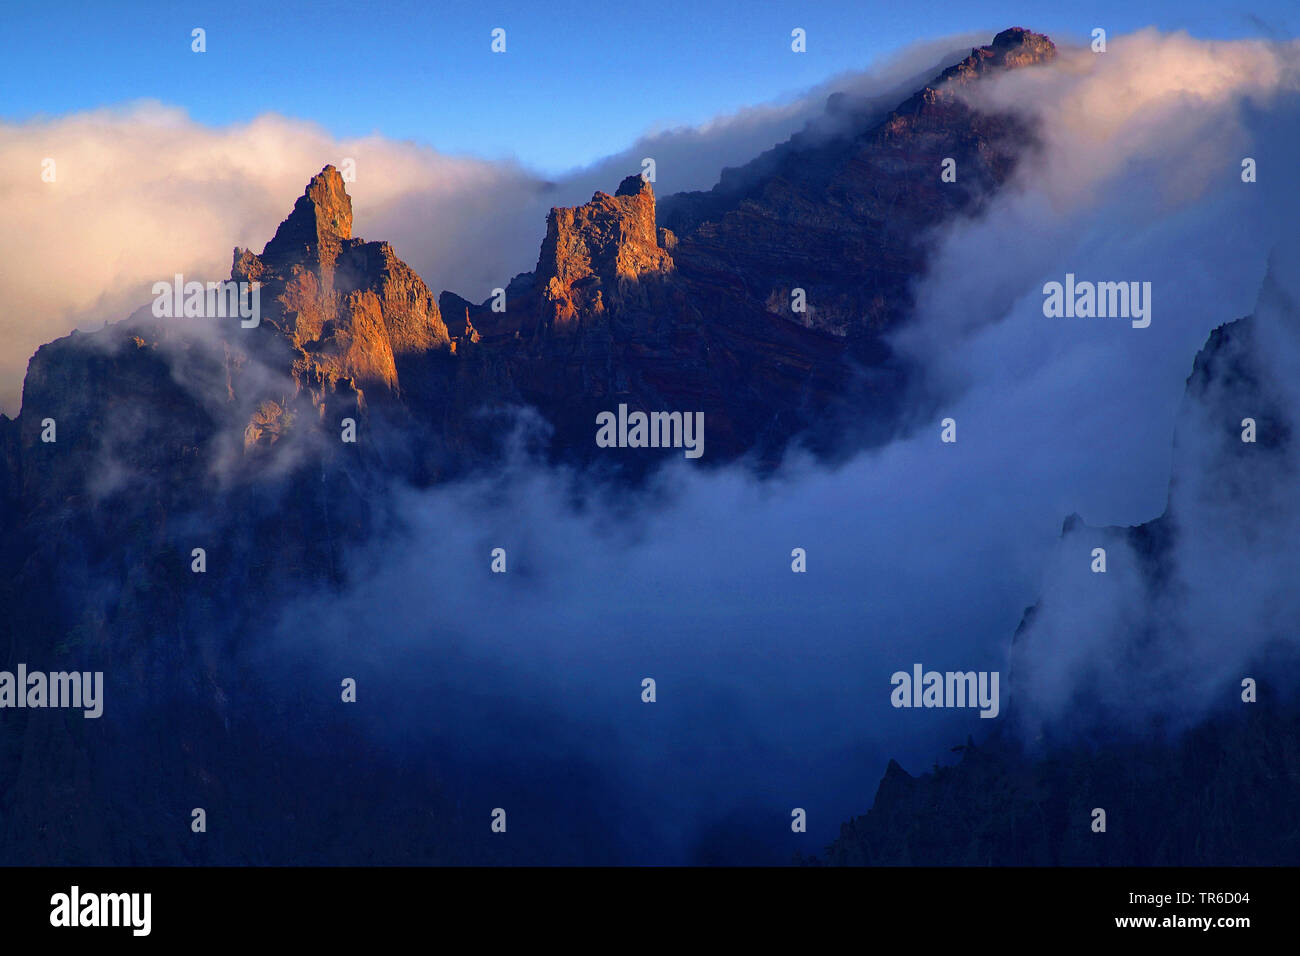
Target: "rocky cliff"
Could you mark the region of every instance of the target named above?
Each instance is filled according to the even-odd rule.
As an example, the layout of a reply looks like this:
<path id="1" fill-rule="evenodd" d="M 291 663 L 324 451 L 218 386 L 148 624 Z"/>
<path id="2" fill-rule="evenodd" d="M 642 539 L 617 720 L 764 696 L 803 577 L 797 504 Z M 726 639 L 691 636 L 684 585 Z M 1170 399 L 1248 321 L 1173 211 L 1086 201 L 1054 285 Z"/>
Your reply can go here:
<path id="1" fill-rule="evenodd" d="M 0 640 L 9 660 L 105 672 L 115 709 L 103 722 L 10 711 L 0 749 L 0 842 L 6 863 L 356 862 L 357 847 L 371 847 L 373 862 L 483 861 L 495 851 L 445 841 L 463 807 L 438 792 L 436 767 L 393 766 L 355 746 L 341 767 L 331 745 L 357 733 L 304 689 L 280 684 L 252 709 L 240 704 L 257 691 L 256 639 L 294 596 L 340 587 L 348 572 L 340 556 L 396 523 L 389 488 L 431 484 L 501 463 L 521 424 L 533 426 L 549 459 L 633 479 L 681 451 L 596 449 L 595 416 L 623 404 L 642 410 L 704 411 L 708 427 L 704 466 L 745 457 L 769 468 L 795 440 L 830 456 L 889 435 L 907 374 L 878 337 L 907 314 L 906 282 L 925 267 L 924 230 L 977 209 L 1033 140 L 1016 118 L 978 116 L 950 95 L 947 85 L 1050 58 L 1051 42 L 1024 31 L 1007 31 L 879 123 L 847 111 L 834 143 L 796 137 L 740 189 L 681 199 L 662 217 L 651 184 L 634 175 L 579 207 L 552 209 L 535 270 L 507 282 L 502 305 L 434 294 L 389 244 L 354 238 L 352 204 L 337 170 L 322 168 L 261 252 L 235 249 L 230 280 L 260 284 L 261 321 L 156 317 L 148 307 L 93 334 L 76 333 L 40 348 L 29 363 L 19 417 L 0 419 Z M 212 842 L 186 840 L 189 808 L 207 798 L 236 815 Z M 556 846 L 583 862 L 605 862 L 602 852 L 556 832 L 549 846 L 511 859 L 557 862 Z M 268 726 L 300 728 L 292 743 L 268 753 Z M 375 791 L 379 767 L 405 781 L 398 793 Z M 958 185 L 940 183 L 942 157 L 958 158 Z M 807 290 L 808 312 L 791 311 L 790 288 Z M 207 571 L 191 573 L 196 548 L 206 552 Z M 306 856 L 296 834 L 320 834 Z M 492 767 L 471 766 L 467 777 L 491 776 Z M 49 420 L 58 439 L 42 439 Z"/>

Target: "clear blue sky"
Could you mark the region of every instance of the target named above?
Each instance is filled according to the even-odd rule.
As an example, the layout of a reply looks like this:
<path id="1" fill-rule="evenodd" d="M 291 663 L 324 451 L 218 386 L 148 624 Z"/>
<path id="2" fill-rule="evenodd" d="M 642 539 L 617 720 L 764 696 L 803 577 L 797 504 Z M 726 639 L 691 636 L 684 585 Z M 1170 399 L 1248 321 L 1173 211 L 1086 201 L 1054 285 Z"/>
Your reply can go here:
<path id="1" fill-rule="evenodd" d="M 316 121 L 340 137 L 375 132 L 457 153 L 517 158 L 551 174 L 619 150 L 651 127 L 701 121 L 723 112 L 797 93 L 840 72 L 861 68 L 914 40 L 1021 25 L 1061 38 L 1083 39 L 1095 25 L 1117 34 L 1150 24 L 1203 37 L 1295 36 L 1300 26 L 1300 4 L 1290 0 L 1095 0 L 1087 4 L 836 0 L 795 2 L 684 0 L 623 3 L 562 0 L 367 3 L 357 0 L 89 4 L 0 0 L 6 6 L 0 37 L 0 116 L 8 120 L 67 113 L 149 97 L 184 108 L 199 122 L 223 126 L 269 111 Z M 791 54 L 789 33 L 796 25 L 808 31 L 808 53 Z M 491 54 L 489 33 L 494 26 L 507 29 L 507 54 Z M 190 52 L 190 30 L 207 29 L 207 53 Z"/>

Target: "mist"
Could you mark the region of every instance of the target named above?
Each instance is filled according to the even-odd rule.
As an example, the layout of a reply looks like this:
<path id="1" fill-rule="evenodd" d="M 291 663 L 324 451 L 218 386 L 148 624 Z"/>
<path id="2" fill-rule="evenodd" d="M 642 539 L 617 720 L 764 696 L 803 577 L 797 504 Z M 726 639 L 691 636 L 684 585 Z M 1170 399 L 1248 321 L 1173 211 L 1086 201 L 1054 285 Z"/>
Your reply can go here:
<path id="1" fill-rule="evenodd" d="M 1149 603 L 1131 555 L 1112 543 L 1106 578 L 1088 571 L 1094 529 L 1145 522 L 1165 512 L 1171 474 L 1201 475 L 1222 459 L 1210 421 L 1179 415 L 1194 357 L 1213 329 L 1258 307 L 1268 373 L 1293 391 L 1300 362 L 1294 343 L 1294 266 L 1285 247 L 1300 201 L 1286 174 L 1299 141 L 1294 44 L 1210 43 L 1147 31 L 1111 40 L 1108 54 L 1064 50 L 1056 65 L 1010 73 L 979 94 L 981 102 L 1037 117 L 1044 147 L 977 219 L 959 221 L 933 237 L 937 252 L 917 288 L 917 315 L 894 343 L 924 371 L 911 404 L 917 410 L 902 438 L 831 468 L 795 452 L 775 475 L 760 479 L 743 465 L 705 470 L 674 459 L 639 492 L 592 489 L 587 475 L 545 466 L 521 448 L 499 475 L 422 491 L 393 486 L 387 501 L 402 527 L 345 555 L 346 588 L 300 596 L 278 608 L 244 661 L 270 687 L 336 701 L 340 679 L 357 678 L 356 728 L 385 759 L 435 766 L 477 826 L 499 805 L 523 840 L 585 840 L 627 863 L 788 862 L 793 852 L 817 853 L 848 817 L 866 811 L 889 758 L 916 773 L 950 757 L 950 748 L 1005 722 L 1020 736 L 1084 732 L 1093 719 L 1139 727 L 1159 715 L 1186 725 L 1211 712 L 1240 671 L 1294 622 L 1295 504 L 1270 484 L 1243 501 L 1214 494 L 1218 479 L 1178 486 L 1178 575 L 1197 601 L 1184 604 L 1143 658 L 1127 652 L 1131 630 L 1176 605 Z M 408 183 L 437 175 L 434 153 L 401 146 L 389 161 L 377 145 L 358 159 L 357 232 L 401 243 L 400 209 L 426 225 L 408 260 L 453 261 L 435 243 L 463 243 L 460 294 L 513 269 L 511 246 L 475 260 L 513 220 L 505 197 L 540 208 L 590 180 L 546 187 L 524 172 L 464 161 L 458 174 L 494 193 L 484 200 L 457 189 L 437 201 Z M 1003 718 L 984 721 L 975 709 L 894 709 L 889 676 L 918 662 L 930 669 L 1003 672 Z M 1086 279 L 1152 282 L 1152 325 L 1135 330 L 1126 319 L 1046 319 L 1042 286 L 1070 272 Z M 790 105 L 707 132 L 673 134 L 711 157 L 675 181 L 683 163 L 657 162 L 666 187 L 701 188 L 756 138 L 798 128 L 809 116 Z M 265 239 L 305 181 L 290 162 L 275 174 L 297 184 L 254 209 L 227 208 L 223 249 L 255 227 Z M 1043 598 L 1043 611 L 1011 647 L 1025 608 Z M 790 833 L 792 809 L 808 811 L 808 835 Z M 1242 157 L 1258 160 L 1259 182 L 1241 181 Z M 506 549 L 508 573 L 490 572 L 492 549 Z M 807 573 L 791 573 L 792 549 L 806 549 Z M 1062 539 L 1062 520 L 1077 512 L 1085 526 Z M 955 419 L 957 443 L 940 441 L 940 421 Z M 669 133 L 644 147 L 671 156 Z M 642 702 L 643 679 L 655 680 L 656 702 Z M 238 177 L 224 186 L 230 198 L 248 188 Z M 1141 696 L 1157 680 L 1175 692 Z M 162 275 L 180 270 L 174 247 Z M 274 144 L 278 119 L 259 129 Z M 1098 706 L 1076 710 L 1081 693 Z"/>
<path id="2" fill-rule="evenodd" d="M 1170 610 L 1149 604 L 1122 546 L 1111 546 L 1109 577 L 1091 575 L 1087 530 L 1060 537 L 1066 515 L 1082 514 L 1085 528 L 1146 522 L 1165 511 L 1179 411 L 1194 357 L 1214 327 L 1255 310 L 1273 249 L 1295 222 L 1297 197 L 1281 172 L 1298 141 L 1293 47 L 1212 44 L 1148 32 L 1114 39 L 1106 57 L 1065 50 L 1057 67 L 1009 74 L 987 95 L 1040 118 L 1046 146 L 984 215 L 937 236 L 939 254 L 918 289 L 918 317 L 896 343 L 927 369 L 914 406 L 925 410 L 904 438 L 831 470 L 797 455 L 773 478 L 759 481 L 742 467 L 705 471 L 674 462 L 637 499 L 574 505 L 569 489 L 583 478 L 519 459 L 498 479 L 423 492 L 396 491 L 407 531 L 350 557 L 351 588 L 335 603 L 315 596 L 290 610 L 268 656 L 317 660 L 322 680 L 363 670 L 368 693 L 388 703 L 365 713 L 375 739 L 476 753 L 524 807 L 530 788 L 508 769 L 523 756 L 582 753 L 606 775 L 605 795 L 650 829 L 617 833 L 635 862 L 698 862 L 731 855 L 781 862 L 797 849 L 815 853 L 843 820 L 867 809 L 888 758 L 918 773 L 991 725 L 974 711 L 893 709 L 889 675 L 920 661 L 928 670 L 1001 670 L 1015 732 L 1034 740 L 1048 722 L 1080 727 L 1098 714 L 1071 710 L 1096 676 L 1126 666 L 1102 700 L 1106 717 L 1140 728 L 1155 707 L 1184 726 L 1211 712 L 1245 656 L 1280 635 L 1293 601 L 1269 613 L 1295 570 L 1294 503 L 1268 493 L 1269 536 L 1211 534 L 1226 518 L 1188 494 L 1175 499 L 1188 533 L 1178 567 L 1207 597 L 1184 607 L 1168 638 L 1144 660 L 1125 650 L 1134 622 Z M 1045 319 L 1042 284 L 1069 271 L 1083 278 L 1151 281 L 1154 321 L 1143 330 L 1122 319 Z M 1181 638 L 1215 606 L 1230 617 L 1233 641 L 1206 630 L 1191 654 Z M 503 709 L 536 737 L 503 741 L 492 729 Z M 1013 665 L 1010 641 L 1026 607 L 1043 598 L 1046 610 L 1019 639 Z M 788 827 L 792 808 L 808 810 L 810 837 L 802 844 Z M 1277 373 L 1295 381 L 1296 351 L 1272 350 Z M 1249 154 L 1270 174 L 1243 184 L 1239 160 Z M 1216 550 L 1211 587 L 1190 554 Z M 940 442 L 940 417 L 956 419 L 958 442 Z M 1169 694 L 1141 696 L 1137 688 L 1174 677 Z M 507 549 L 509 573 L 488 571 L 495 547 Z M 791 573 L 792 548 L 807 549 L 807 574 Z M 656 680 L 657 702 L 641 702 L 644 677 Z"/>

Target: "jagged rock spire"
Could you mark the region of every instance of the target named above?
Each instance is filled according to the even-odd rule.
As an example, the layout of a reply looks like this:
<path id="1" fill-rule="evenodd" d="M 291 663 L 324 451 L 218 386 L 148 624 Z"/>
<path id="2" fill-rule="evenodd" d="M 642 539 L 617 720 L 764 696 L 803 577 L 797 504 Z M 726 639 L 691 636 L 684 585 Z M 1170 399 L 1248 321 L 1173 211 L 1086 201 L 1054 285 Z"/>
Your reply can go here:
<path id="1" fill-rule="evenodd" d="M 326 165 L 309 183 L 288 217 L 281 223 L 274 236 L 264 249 L 261 258 L 268 266 L 282 267 L 295 263 L 301 263 L 316 270 L 326 279 L 331 274 L 344 241 L 352 238 L 352 204 L 341 175 L 333 165 Z"/>
<path id="2" fill-rule="evenodd" d="M 553 208 L 548 216 L 547 233 L 541 249 L 536 274 L 543 296 L 554 305 L 556 320 L 567 321 L 580 311 L 604 312 L 604 295 L 620 296 L 623 285 L 649 274 L 665 274 L 673 269 L 672 257 L 660 244 L 656 224 L 654 192 L 650 184 L 639 174 L 624 178 L 613 196 L 597 191 L 590 202 L 578 207 Z"/>

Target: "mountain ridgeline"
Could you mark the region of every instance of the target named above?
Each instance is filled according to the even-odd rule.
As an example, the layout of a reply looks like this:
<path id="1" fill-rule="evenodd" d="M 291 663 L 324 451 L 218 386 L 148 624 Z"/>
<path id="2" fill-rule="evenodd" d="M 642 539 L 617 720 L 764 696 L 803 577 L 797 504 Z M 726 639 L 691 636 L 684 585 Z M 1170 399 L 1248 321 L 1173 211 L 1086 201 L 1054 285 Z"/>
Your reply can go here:
<path id="1" fill-rule="evenodd" d="M 706 412 L 709 436 L 705 465 L 745 458 L 770 468 L 794 439 L 825 455 L 890 435 L 908 371 L 890 352 L 884 337 L 909 314 L 909 284 L 923 273 L 929 232 L 954 216 L 975 214 L 1033 144 L 1032 132 L 1016 117 L 979 115 L 960 103 L 953 89 L 993 72 L 1047 61 L 1055 52 L 1047 38 L 1013 28 L 941 75 L 882 121 L 861 129 L 833 96 L 842 132 L 828 143 L 797 136 L 745 170 L 729 170 L 713 193 L 677 196 L 659 219 L 652 185 L 635 175 L 576 209 L 552 209 L 535 270 L 505 283 L 504 301 L 473 304 L 448 291 L 436 298 L 389 244 L 354 238 L 351 202 L 340 173 L 329 165 L 313 178 L 262 253 L 236 249 L 231 279 L 262 284 L 263 322 L 252 330 L 221 322 L 206 337 L 143 313 L 91 335 L 75 334 L 39 349 L 29 365 L 19 419 L 0 425 L 11 514 L 24 515 L 75 498 L 94 483 L 95 462 L 114 454 L 149 474 L 197 474 L 234 454 L 276 471 L 289 459 L 276 446 L 328 443 L 341 418 L 363 423 L 355 459 L 385 444 L 382 468 L 422 485 L 484 466 L 502 454 L 514 410 L 533 409 L 545 423 L 550 457 L 636 475 L 663 458 L 598 450 L 593 440 L 595 414 L 618 407 Z M 35 446 L 43 419 L 61 423 L 62 464 L 52 476 Z M 146 440 L 122 448 L 123 407 L 147 405 L 154 420 Z M 958 183 L 940 182 L 940 163 L 951 156 L 963 171 Z M 244 452 L 229 448 L 232 431 L 243 438 Z"/>
<path id="2" fill-rule="evenodd" d="M 698 468 L 736 462 L 768 474 L 794 446 L 833 461 L 896 435 L 915 373 L 888 343 L 913 312 L 912 292 L 943 225 L 980 214 L 1037 145 L 1035 126 L 1020 116 L 976 112 L 958 93 L 988 76 L 1049 62 L 1057 51 L 1046 37 L 1014 27 L 953 65 L 886 115 L 837 94 L 822 122 L 722 177 L 714 189 L 656 199 L 653 184 L 634 174 L 579 207 L 551 209 L 535 269 L 503 282 L 504 295 L 473 303 L 449 290 L 436 295 L 389 243 L 355 238 L 352 203 L 340 172 L 325 165 L 261 251 L 234 249 L 231 281 L 260 284 L 260 321 L 157 317 L 149 307 L 93 333 L 75 333 L 39 348 L 29 363 L 18 418 L 0 417 L 0 632 L 5 664 L 105 673 L 105 716 L 87 721 L 79 712 L 7 710 L 0 742 L 0 864 L 616 863 L 627 859 L 616 840 L 589 832 L 619 804 L 601 768 L 573 754 L 519 764 L 457 744 L 397 755 L 374 747 L 327 693 L 264 657 L 269 630 L 310 643 L 310 625 L 280 620 L 285 606 L 349 584 L 349 554 L 404 533 L 399 490 L 493 476 L 523 451 L 584 478 L 583 487 L 628 488 L 681 451 L 598 446 L 597 415 L 616 410 L 702 412 L 706 437 Z M 1082 758 L 1073 771 L 1033 761 L 996 738 L 933 778 L 912 778 L 892 764 L 870 814 L 847 825 L 828 862 L 1065 862 L 1095 859 L 1062 835 L 1078 773 L 1120 774 Z M 530 812 L 547 821 L 544 838 L 486 841 L 477 804 L 493 801 L 511 772 L 543 782 Z M 1158 759 L 1251 760 L 1253 768 L 1295 764 L 1294 735 L 1276 751 L 1225 757 L 1239 723 L 1207 742 L 1197 737 Z M 530 740 L 544 721 L 527 709 L 492 713 L 502 739 Z M 214 808 L 209 839 L 191 840 L 190 811 L 205 801 Z M 1134 533 L 1151 549 L 1168 546 L 1171 521 Z M 1146 860 L 1137 841 L 1107 859 Z M 205 573 L 192 573 L 196 546 L 207 551 Z M 961 171 L 955 183 L 940 179 L 946 158 Z M 1213 802 L 1226 778 L 1213 775 L 1204 799 Z M 981 824 L 992 807 L 1004 824 Z"/>

